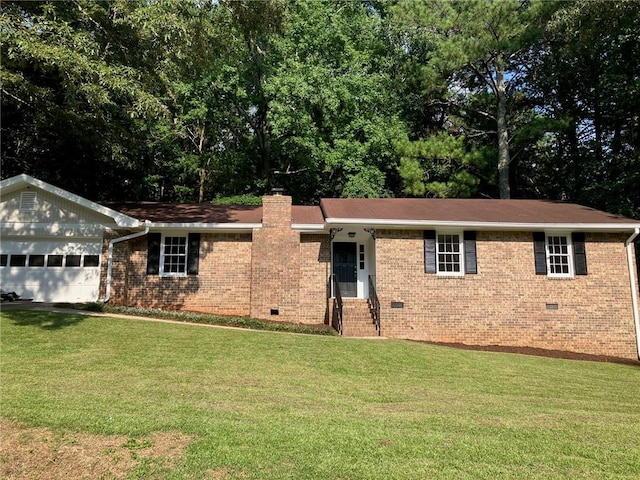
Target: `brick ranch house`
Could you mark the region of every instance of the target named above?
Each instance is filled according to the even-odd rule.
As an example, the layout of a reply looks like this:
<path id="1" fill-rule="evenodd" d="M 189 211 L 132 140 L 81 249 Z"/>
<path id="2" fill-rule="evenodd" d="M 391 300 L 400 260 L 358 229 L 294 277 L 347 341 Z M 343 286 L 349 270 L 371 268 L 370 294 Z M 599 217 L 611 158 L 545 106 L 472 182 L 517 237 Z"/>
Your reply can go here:
<path id="1" fill-rule="evenodd" d="M 100 205 L 24 174 L 0 182 L 0 280 L 4 289 L 38 301 L 108 301 L 112 304 L 251 316 L 256 318 L 310 324 L 331 324 L 344 335 L 375 335 L 437 342 L 541 348 L 636 359 L 640 352 L 637 273 L 633 242 L 640 232 L 640 222 L 578 205 L 534 200 L 444 199 L 322 199 L 319 206 L 292 206 L 290 196 L 279 195 L 264 196 L 262 206 L 220 206 L 209 204 L 175 204 L 142 202 Z"/>

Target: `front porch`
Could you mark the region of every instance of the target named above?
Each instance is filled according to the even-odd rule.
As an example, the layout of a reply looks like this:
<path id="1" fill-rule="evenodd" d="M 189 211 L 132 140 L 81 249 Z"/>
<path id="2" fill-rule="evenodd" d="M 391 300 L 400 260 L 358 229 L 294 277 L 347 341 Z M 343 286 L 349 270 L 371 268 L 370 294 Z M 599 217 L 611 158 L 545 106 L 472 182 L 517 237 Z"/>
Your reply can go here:
<path id="1" fill-rule="evenodd" d="M 351 226 L 346 228 L 332 228 L 330 232 L 331 246 L 331 274 L 329 286 L 332 310 L 330 318 L 332 326 L 343 336 L 371 337 L 380 335 L 380 310 L 375 287 L 375 273 L 376 269 L 375 254 L 375 229 Z"/>

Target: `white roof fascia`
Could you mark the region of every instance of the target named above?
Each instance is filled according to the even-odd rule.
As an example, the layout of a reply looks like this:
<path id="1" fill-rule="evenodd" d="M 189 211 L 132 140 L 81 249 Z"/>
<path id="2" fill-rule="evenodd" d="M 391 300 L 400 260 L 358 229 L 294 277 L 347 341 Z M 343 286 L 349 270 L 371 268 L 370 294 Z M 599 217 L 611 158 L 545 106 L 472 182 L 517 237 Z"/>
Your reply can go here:
<path id="1" fill-rule="evenodd" d="M 119 227 L 128 227 L 133 228 L 138 227 L 142 227 L 142 222 L 136 219 L 94 202 L 60 188 L 47 183 L 25 174 L 21 174 L 2 181 L 0 183 L 0 189 L 6 189 L 15 190 L 25 185 L 30 185 L 60 197 L 106 216 L 112 218 Z"/>
<path id="2" fill-rule="evenodd" d="M 205 231 L 228 232 L 250 232 L 257 228 L 261 228 L 261 223 L 215 223 L 197 222 L 183 223 L 161 222 L 147 222 L 149 228 L 153 230 L 157 229 L 176 230 Z"/>
<path id="3" fill-rule="evenodd" d="M 366 219 L 326 218 L 326 225 L 348 225 L 387 228 L 404 228 L 415 229 L 439 227 L 450 228 L 465 228 L 488 231 L 493 230 L 529 231 L 542 230 L 564 230 L 587 231 L 600 231 L 621 232 L 632 231 L 636 228 L 640 227 L 640 223 L 560 223 L 502 222 L 447 221 L 419 220 L 408 220 L 402 221 L 386 219 Z"/>
<path id="4" fill-rule="evenodd" d="M 298 224 L 292 223 L 291 228 L 301 233 L 321 233 L 326 232 L 326 228 L 325 224 Z"/>

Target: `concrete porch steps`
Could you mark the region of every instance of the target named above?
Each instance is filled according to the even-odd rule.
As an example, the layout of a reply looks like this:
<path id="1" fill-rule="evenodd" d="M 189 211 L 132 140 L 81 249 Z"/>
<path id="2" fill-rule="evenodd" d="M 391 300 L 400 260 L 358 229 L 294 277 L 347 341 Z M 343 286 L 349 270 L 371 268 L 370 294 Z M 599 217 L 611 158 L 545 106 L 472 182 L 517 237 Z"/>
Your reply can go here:
<path id="1" fill-rule="evenodd" d="M 373 318 L 370 311 L 367 299 L 343 298 L 343 336 L 356 337 L 374 337 L 378 335 L 377 331 L 373 322 Z"/>

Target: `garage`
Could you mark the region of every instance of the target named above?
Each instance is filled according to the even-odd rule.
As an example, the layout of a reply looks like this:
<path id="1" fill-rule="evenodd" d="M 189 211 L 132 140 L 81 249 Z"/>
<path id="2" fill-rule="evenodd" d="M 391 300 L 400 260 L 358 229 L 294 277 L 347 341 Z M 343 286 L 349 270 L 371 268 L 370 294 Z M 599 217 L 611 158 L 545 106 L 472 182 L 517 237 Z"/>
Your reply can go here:
<path id="1" fill-rule="evenodd" d="M 74 242 L 38 240 L 31 242 L 2 240 L 0 259 L 0 281 L 3 290 L 10 292 L 14 291 L 24 298 L 32 299 L 38 302 L 88 302 L 98 300 L 100 283 L 100 254 L 102 242 L 100 238 L 85 238 Z"/>
<path id="2" fill-rule="evenodd" d="M 0 182 L 0 284 L 3 291 L 17 293 L 20 297 L 38 302 L 92 302 L 100 299 L 102 271 L 104 271 L 103 239 L 108 234 L 116 238 L 120 233 L 139 226 L 137 220 L 26 175 L 21 175 Z"/>

